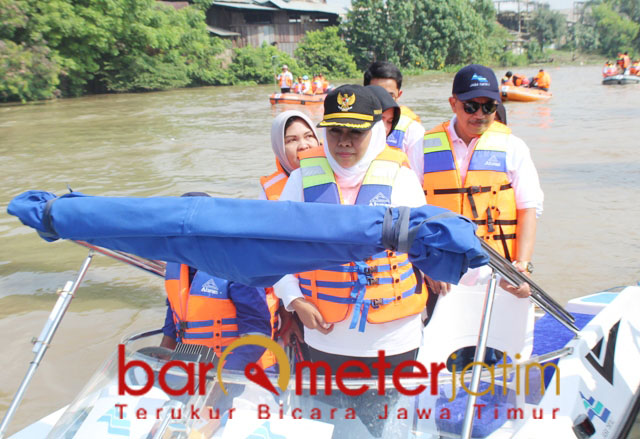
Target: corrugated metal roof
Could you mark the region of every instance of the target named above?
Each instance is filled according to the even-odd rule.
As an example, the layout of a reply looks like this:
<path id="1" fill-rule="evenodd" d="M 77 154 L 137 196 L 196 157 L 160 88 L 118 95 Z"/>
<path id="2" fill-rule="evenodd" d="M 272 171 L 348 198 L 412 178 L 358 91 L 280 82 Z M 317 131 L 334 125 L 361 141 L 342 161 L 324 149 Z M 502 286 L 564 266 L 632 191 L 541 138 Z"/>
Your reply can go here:
<path id="1" fill-rule="evenodd" d="M 254 0 L 258 3 L 264 4 L 267 3 L 271 3 L 280 9 L 293 11 L 306 12 L 318 12 L 330 14 L 339 15 L 345 12 L 342 8 L 328 5 L 308 2 L 296 1 L 270 0 Z"/>
<path id="2" fill-rule="evenodd" d="M 209 32 L 223 37 L 234 36 L 239 36 L 242 34 L 235 32 L 229 30 L 211 26 L 207 25 L 207 30 L 208 28 Z"/>
<path id="3" fill-rule="evenodd" d="M 279 9 L 273 7 L 263 6 L 258 4 L 244 3 L 236 3 L 226 2 L 214 1 L 211 6 L 218 6 L 234 8 L 238 9 L 253 10 L 273 11 L 277 11 Z"/>

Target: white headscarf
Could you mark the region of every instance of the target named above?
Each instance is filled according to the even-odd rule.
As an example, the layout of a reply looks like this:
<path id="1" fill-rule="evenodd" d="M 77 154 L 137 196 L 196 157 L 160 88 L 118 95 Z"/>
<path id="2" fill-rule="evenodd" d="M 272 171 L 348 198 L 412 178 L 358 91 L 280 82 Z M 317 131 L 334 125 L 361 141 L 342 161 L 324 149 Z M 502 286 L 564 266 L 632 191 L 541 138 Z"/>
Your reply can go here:
<path id="1" fill-rule="evenodd" d="M 358 186 L 362 181 L 366 172 L 369 167 L 371 162 L 383 151 L 386 145 L 386 131 L 383 121 L 378 121 L 371 129 L 372 135 L 367 150 L 358 163 L 348 168 L 344 168 L 339 165 L 332 156 L 328 148 L 328 143 L 326 137 L 326 129 L 323 134 L 324 140 L 323 144 L 325 154 L 336 177 L 340 186 L 350 188 Z"/>
<path id="2" fill-rule="evenodd" d="M 278 114 L 272 123 L 271 130 L 271 143 L 273 151 L 277 159 L 286 172 L 289 174 L 293 171 L 293 166 L 288 160 L 286 155 L 284 141 L 284 134 L 286 122 L 293 117 L 298 117 L 304 120 L 308 125 L 318 140 L 320 139 L 316 131 L 315 124 L 310 120 L 308 116 L 301 112 L 296 110 L 290 110 Z"/>

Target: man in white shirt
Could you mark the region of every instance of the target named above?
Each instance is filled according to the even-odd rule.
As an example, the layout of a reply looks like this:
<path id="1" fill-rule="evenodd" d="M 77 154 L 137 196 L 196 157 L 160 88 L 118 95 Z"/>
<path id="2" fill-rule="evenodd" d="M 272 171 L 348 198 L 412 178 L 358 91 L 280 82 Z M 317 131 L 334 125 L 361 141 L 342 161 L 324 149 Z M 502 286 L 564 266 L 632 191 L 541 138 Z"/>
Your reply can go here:
<path id="1" fill-rule="evenodd" d="M 472 64 L 461 69 L 454 78 L 452 93 L 449 102 L 455 115 L 449 122 L 439 125 L 425 134 L 422 151 L 412 150 L 412 165 L 423 186 L 428 204 L 442 206 L 469 217 L 478 225 L 478 235 L 508 259 L 512 260 L 520 271 L 530 274 L 533 270 L 532 259 L 536 230 L 536 219 L 542 213 L 543 195 L 536 170 L 525 142 L 513 135 L 507 127 L 495 121 L 496 110 L 500 100 L 499 84 L 492 70 L 484 66 Z M 505 285 L 506 290 L 520 297 L 527 297 L 530 293 L 528 285 L 524 284 L 517 288 Z M 435 288 L 439 292 L 446 287 L 440 285 Z"/>

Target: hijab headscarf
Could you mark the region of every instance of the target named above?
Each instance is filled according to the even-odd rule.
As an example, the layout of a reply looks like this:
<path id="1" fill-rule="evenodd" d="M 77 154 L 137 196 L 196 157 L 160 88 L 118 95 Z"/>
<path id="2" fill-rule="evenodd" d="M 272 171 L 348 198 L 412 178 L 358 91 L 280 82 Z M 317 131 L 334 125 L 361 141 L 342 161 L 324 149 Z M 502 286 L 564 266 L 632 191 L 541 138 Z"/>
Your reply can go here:
<path id="1" fill-rule="evenodd" d="M 320 139 L 316 130 L 315 125 L 309 118 L 308 116 L 301 112 L 296 110 L 290 110 L 278 114 L 272 123 L 271 130 L 271 142 L 272 148 L 277 160 L 289 175 L 293 170 L 293 166 L 288 160 L 286 155 L 284 142 L 285 128 L 287 121 L 293 117 L 297 117 L 305 121 L 318 140 Z"/>
<path id="2" fill-rule="evenodd" d="M 328 148 L 328 144 L 326 136 L 326 132 L 323 132 L 323 144 L 325 154 L 334 173 L 341 187 L 350 188 L 356 187 L 360 185 L 370 164 L 384 149 L 386 145 L 386 132 L 384 122 L 378 120 L 371 129 L 372 135 L 367 150 L 359 162 L 348 168 L 344 168 L 337 163 L 331 154 Z"/>

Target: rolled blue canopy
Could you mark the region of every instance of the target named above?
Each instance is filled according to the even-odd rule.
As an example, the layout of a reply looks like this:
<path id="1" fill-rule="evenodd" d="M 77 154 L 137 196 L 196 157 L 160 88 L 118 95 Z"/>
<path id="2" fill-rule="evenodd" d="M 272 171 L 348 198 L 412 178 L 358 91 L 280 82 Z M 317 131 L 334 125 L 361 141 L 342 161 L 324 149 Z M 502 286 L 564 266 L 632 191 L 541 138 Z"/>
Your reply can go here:
<path id="1" fill-rule="evenodd" d="M 379 206 L 349 206 L 315 203 L 282 202 L 200 197 L 154 197 L 146 198 L 89 196 L 75 192 L 58 197 L 53 193 L 42 191 L 27 191 L 11 200 L 7 210 L 50 242 L 59 238 L 86 241 L 109 249 L 123 251 L 147 258 L 187 264 L 216 276 L 254 286 L 271 286 L 284 275 L 365 259 L 385 249 L 407 251 L 412 263 L 433 279 L 456 284 L 469 267 L 474 268 L 488 263 L 488 258 L 475 234 L 475 225 L 466 218 L 436 206 L 425 206 L 418 208 L 394 208 Z"/>

